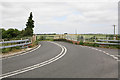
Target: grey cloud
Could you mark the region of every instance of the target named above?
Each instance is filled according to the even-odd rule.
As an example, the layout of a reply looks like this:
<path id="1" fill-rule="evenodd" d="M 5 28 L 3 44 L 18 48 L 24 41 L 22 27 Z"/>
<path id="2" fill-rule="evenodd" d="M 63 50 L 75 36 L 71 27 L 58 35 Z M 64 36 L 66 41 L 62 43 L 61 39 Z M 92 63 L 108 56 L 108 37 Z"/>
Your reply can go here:
<path id="1" fill-rule="evenodd" d="M 2 16 L 3 22 L 3 27 L 6 28 L 10 28 L 11 26 L 14 28 L 23 29 L 24 27 L 30 12 L 31 10 L 33 13 L 33 17 L 35 21 L 35 29 L 34 27 L 35 33 L 53 32 L 62 33 L 66 32 L 73 33 L 75 29 L 78 29 L 79 33 L 84 33 L 93 32 L 98 33 L 96 32 L 110 33 L 111 31 L 111 26 L 109 29 L 108 25 L 110 26 L 112 24 L 117 24 L 117 17 L 119 17 L 115 14 L 117 14 L 117 2 L 112 3 L 100 2 L 102 3 L 94 2 L 80 2 L 77 0 L 74 2 L 65 1 L 57 2 L 53 0 L 54 1 L 50 2 L 46 0 L 46 2 L 11 2 L 4 2 L 2 5 L 2 12 L 3 18 Z M 52 19 L 55 17 L 63 17 L 61 16 L 65 16 L 68 18 L 63 21 L 59 21 Z M 75 11 L 77 12 L 77 11 L 81 13 L 75 14 L 74 13 Z M 101 29 L 108 29 L 108 31 L 104 30 Z M 96 24 L 98 25 L 93 25 Z M 85 0 L 87 1 L 89 0 Z M 101 24 L 103 25 L 100 25 Z"/>

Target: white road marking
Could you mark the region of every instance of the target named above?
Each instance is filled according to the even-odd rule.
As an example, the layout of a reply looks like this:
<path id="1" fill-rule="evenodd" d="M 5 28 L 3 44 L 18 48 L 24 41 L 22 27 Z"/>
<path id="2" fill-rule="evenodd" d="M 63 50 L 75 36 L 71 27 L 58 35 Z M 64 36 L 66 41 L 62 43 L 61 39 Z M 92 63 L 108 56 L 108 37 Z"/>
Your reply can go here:
<path id="1" fill-rule="evenodd" d="M 114 57 L 114 55 L 110 55 L 108 56 Z"/>
<path id="2" fill-rule="evenodd" d="M 60 47 L 61 47 L 62 51 L 60 52 L 61 53 L 56 56 L 48 60 L 37 64 L 32 66 L 21 69 L 14 71 L 10 72 L 0 75 L 0 79 L 8 77 L 22 73 L 29 71 L 34 69 L 39 68 L 43 66 L 47 65 L 55 61 L 56 61 L 61 58 L 66 54 L 67 50 L 65 47 L 57 43 L 53 42 L 50 42 L 57 45 Z"/>
<path id="3" fill-rule="evenodd" d="M 90 47 L 88 47 L 88 48 L 99 51 L 100 52 L 102 52 L 109 56 L 110 56 L 114 59 L 118 61 L 119 61 L 118 59 L 118 55 L 117 57 L 114 55 L 109 54 L 111 53 L 107 53 L 107 52 L 96 48 Z"/>
<path id="4" fill-rule="evenodd" d="M 101 52 L 103 50 L 98 50 Z"/>
<path id="5" fill-rule="evenodd" d="M 114 59 L 118 60 L 118 57 L 113 56 Z"/>
<path id="6" fill-rule="evenodd" d="M 109 55 L 109 53 L 104 53 L 107 55 Z"/>
<path id="7" fill-rule="evenodd" d="M 32 52 L 36 50 L 42 46 L 40 44 L 38 47 L 30 51 L 23 53 L 12 55 L 8 57 L 5 58 L 1 58 L 0 61 L 2 59 L 2 60 L 15 57 L 22 55 L 24 55 L 30 52 Z"/>
<path id="8" fill-rule="evenodd" d="M 106 53 L 104 50 L 103 53 Z"/>

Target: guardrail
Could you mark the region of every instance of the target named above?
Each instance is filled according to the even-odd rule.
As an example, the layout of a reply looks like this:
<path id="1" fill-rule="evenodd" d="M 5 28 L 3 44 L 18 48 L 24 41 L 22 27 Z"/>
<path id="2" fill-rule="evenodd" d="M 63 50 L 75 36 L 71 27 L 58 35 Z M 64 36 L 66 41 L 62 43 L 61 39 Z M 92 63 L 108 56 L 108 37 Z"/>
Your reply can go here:
<path id="1" fill-rule="evenodd" d="M 107 43 L 95 42 L 98 44 L 110 45 L 120 45 L 119 43 Z"/>
<path id="2" fill-rule="evenodd" d="M 103 41 L 114 42 L 120 42 L 120 40 L 96 40 L 99 41 Z"/>
<path id="3" fill-rule="evenodd" d="M 30 42 L 28 43 L 18 44 L 14 45 L 4 46 L 0 47 L 0 49 L 13 47 L 20 46 L 22 46 L 27 45 L 32 43 Z"/>
<path id="4" fill-rule="evenodd" d="M 14 43 L 21 42 L 29 41 L 29 39 L 25 39 L 27 40 L 14 40 L 10 41 L 0 42 L 0 44 L 10 43 Z"/>
<path id="5" fill-rule="evenodd" d="M 98 41 L 102 41 L 100 42 L 95 42 L 95 43 L 103 45 L 120 45 L 120 40 L 96 40 Z M 115 43 L 108 43 L 110 42 L 117 42 Z"/>
<path id="6" fill-rule="evenodd" d="M 29 39 L 25 39 L 27 40 L 14 40 L 10 41 L 0 42 L 0 44 L 12 43 L 25 42 L 25 43 L 18 44 L 5 46 L 0 46 L 0 49 L 8 48 L 13 47 L 20 46 L 24 46 L 32 43 L 30 42 L 26 42 L 30 40 Z"/>

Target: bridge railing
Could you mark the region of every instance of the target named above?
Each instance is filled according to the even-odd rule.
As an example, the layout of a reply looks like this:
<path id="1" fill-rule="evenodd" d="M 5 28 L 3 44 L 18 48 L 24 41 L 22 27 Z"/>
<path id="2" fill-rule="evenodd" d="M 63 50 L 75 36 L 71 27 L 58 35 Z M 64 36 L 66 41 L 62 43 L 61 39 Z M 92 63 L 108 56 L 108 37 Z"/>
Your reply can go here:
<path id="1" fill-rule="evenodd" d="M 0 46 L 0 49 L 9 48 L 11 47 L 24 46 L 32 43 L 28 41 L 31 41 L 28 39 L 24 39 L 26 40 L 16 40 L 8 41 L 0 42 L 1 45 L 2 43 L 2 46 Z M 17 43 L 17 44 L 4 46 L 3 44 L 9 44 L 10 43 Z M 18 44 L 18 43 L 19 43 L 20 44 Z"/>

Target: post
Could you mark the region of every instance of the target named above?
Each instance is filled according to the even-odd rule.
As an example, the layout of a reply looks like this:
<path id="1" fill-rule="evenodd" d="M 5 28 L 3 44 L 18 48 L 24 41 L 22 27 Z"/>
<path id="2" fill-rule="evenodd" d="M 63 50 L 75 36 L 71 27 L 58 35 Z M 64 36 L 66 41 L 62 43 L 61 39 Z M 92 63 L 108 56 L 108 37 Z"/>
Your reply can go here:
<path id="1" fill-rule="evenodd" d="M 117 25 L 113 25 L 114 27 L 114 38 L 115 36 L 115 26 Z"/>
<path id="2" fill-rule="evenodd" d="M 95 38 L 94 42 L 96 43 L 96 35 Z"/>
<path id="3" fill-rule="evenodd" d="M 116 36 L 115 35 L 115 29 L 116 25 L 113 25 L 114 29 L 114 41 Z"/>
<path id="4" fill-rule="evenodd" d="M 116 36 L 115 35 L 115 29 L 116 25 L 113 25 L 114 29 L 114 41 Z"/>
<path id="5" fill-rule="evenodd" d="M 107 37 L 107 40 L 109 40 L 109 37 Z M 108 44 L 108 41 L 107 42 Z"/>
<path id="6" fill-rule="evenodd" d="M 83 42 L 86 42 L 85 37 L 84 35 L 83 40 Z"/>

